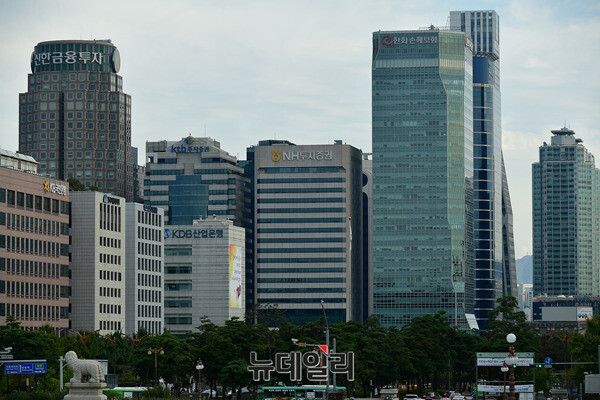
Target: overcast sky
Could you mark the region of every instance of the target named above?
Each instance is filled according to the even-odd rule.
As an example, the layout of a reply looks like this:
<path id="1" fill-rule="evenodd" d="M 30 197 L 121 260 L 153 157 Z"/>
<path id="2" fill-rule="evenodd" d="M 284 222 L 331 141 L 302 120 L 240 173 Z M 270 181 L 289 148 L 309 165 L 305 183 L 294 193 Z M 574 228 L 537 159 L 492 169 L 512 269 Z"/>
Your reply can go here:
<path id="1" fill-rule="evenodd" d="M 120 51 L 124 91 L 132 96 L 132 142 L 144 156 L 146 141 L 177 140 L 188 135 L 209 136 L 220 142 L 223 149 L 245 160 L 245 148 L 267 138 L 287 139 L 298 144 L 321 144 L 340 139 L 367 152 L 371 152 L 371 32 L 379 30 L 401 30 L 446 25 L 449 10 L 496 10 L 500 16 L 500 36 L 503 146 L 514 215 L 516 256 L 531 254 L 531 163 L 538 159 L 538 147 L 550 138 L 550 130 L 569 126 L 597 158 L 600 153 L 600 0 L 549 1 L 444 1 L 440 0 L 352 1 L 236 1 L 152 1 L 65 1 L 0 0 L 0 147 L 14 151 L 18 149 L 18 94 L 26 91 L 27 75 L 30 71 L 30 55 L 38 41 L 82 39 L 111 39 Z"/>

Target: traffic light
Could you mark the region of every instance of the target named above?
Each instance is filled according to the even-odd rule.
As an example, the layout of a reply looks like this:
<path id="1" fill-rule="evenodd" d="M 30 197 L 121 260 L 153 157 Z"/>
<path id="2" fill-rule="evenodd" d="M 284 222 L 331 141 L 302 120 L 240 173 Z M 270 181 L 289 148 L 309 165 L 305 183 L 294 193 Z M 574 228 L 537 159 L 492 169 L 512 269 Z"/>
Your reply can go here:
<path id="1" fill-rule="evenodd" d="M 306 347 L 306 343 L 300 342 L 299 344 L 298 342 L 298 347 Z"/>
<path id="2" fill-rule="evenodd" d="M 541 368 L 545 365 L 542 363 L 536 363 L 535 366 L 537 368 Z"/>

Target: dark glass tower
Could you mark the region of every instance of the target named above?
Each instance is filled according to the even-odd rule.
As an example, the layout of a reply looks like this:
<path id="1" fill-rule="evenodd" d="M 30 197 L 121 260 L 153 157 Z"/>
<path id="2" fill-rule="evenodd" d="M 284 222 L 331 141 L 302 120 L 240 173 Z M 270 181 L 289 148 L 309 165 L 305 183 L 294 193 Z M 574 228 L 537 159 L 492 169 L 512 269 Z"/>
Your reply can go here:
<path id="1" fill-rule="evenodd" d="M 473 314 L 473 145 L 473 114 L 472 43 L 465 33 L 439 30 L 432 27 L 428 30 L 373 32 L 372 90 L 373 172 L 373 311 L 384 326 L 401 326 L 408 323 L 415 317 L 444 310 L 451 323 L 467 329 L 467 315 Z"/>
<path id="2" fill-rule="evenodd" d="M 56 41 L 42 42 L 35 46 L 31 59 L 31 73 L 28 78 L 28 92 L 19 94 L 19 152 L 30 155 L 40 162 L 39 172 L 52 178 L 63 179 L 75 178 L 88 187 L 93 186 L 133 201 L 134 183 L 134 158 L 131 145 L 131 97 L 123 92 L 121 76 L 117 75 L 120 67 L 120 58 L 118 50 L 110 41 L 81 41 Z"/>
<path id="3" fill-rule="evenodd" d="M 480 329 L 486 329 L 488 314 L 496 305 L 496 299 L 505 295 L 516 295 L 516 271 L 512 227 L 512 212 L 506 177 L 503 167 L 501 124 L 501 111 L 499 33 L 499 17 L 495 11 L 452 11 L 450 15 L 450 29 L 464 32 L 473 42 L 473 114 L 474 230 L 475 270 L 475 313 Z"/>

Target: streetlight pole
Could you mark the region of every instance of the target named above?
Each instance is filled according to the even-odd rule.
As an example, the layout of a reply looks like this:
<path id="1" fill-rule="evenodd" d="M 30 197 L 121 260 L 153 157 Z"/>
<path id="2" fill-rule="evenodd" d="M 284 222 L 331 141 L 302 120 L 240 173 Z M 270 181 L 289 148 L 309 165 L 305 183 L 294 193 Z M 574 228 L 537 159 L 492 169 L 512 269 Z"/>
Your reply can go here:
<path id="1" fill-rule="evenodd" d="M 509 367 L 510 371 L 509 384 L 509 400 L 515 400 L 515 382 L 514 369 L 518 361 L 518 357 L 515 354 L 514 344 L 516 340 L 516 335 L 509 333 L 506 337 L 507 342 L 510 344 L 509 349 L 509 354 L 507 358 L 506 356 L 505 362 Z"/>
<path id="2" fill-rule="evenodd" d="M 506 400 L 506 373 L 508 370 L 509 369 L 506 363 L 503 363 L 503 367 L 502 365 L 501 370 L 503 373 L 503 400 Z"/>
<path id="3" fill-rule="evenodd" d="M 164 355 L 164 350 L 161 348 L 149 348 L 148 353 L 148 355 L 152 355 L 150 354 L 154 353 L 154 357 L 155 375 L 155 385 L 158 386 L 157 369 L 157 356 L 159 352 L 162 355 Z"/>
<path id="4" fill-rule="evenodd" d="M 328 399 L 329 391 L 329 384 L 330 380 L 329 371 L 330 366 L 329 365 L 329 328 L 328 321 L 324 305 L 324 301 L 325 300 L 321 299 L 321 306 L 324 314 L 326 325 L 326 343 L 327 347 L 326 362 L 326 370 L 327 372 L 326 385 L 325 400 L 330 400 Z"/>
<path id="5" fill-rule="evenodd" d="M 202 384 L 201 372 L 204 367 L 204 366 L 201 359 L 199 358 L 197 361 L 196 368 L 198 371 L 198 383 L 197 387 L 198 391 L 198 400 L 202 400 L 201 395 L 202 397 L 202 387 L 201 382 Z"/>

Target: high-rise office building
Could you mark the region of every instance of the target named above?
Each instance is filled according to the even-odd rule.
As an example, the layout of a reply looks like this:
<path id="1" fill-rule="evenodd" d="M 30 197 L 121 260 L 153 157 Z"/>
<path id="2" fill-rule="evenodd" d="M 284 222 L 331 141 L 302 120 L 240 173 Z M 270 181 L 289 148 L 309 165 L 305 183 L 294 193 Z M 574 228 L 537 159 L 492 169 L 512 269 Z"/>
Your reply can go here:
<path id="1" fill-rule="evenodd" d="M 586 296 L 599 294 L 600 274 L 600 172 L 595 166 L 594 156 L 584 146 L 581 139 L 575 139 L 575 131 L 565 128 L 552 131 L 551 144 L 544 143 L 539 149 L 539 161 L 532 165 L 533 223 L 533 296 L 543 294 L 549 296 Z"/>
<path id="2" fill-rule="evenodd" d="M 125 314 L 125 324 L 124 333 L 133 334 L 143 329 L 150 334 L 161 334 L 164 328 L 163 319 L 164 251 L 163 252 L 164 221 L 163 210 L 157 207 L 135 203 L 126 203 L 126 232 L 125 301 L 126 305 Z"/>
<path id="3" fill-rule="evenodd" d="M 44 325 L 49 325 L 56 329 L 64 329 L 69 328 L 69 195 L 68 182 L 45 178 L 37 173 L 38 164 L 32 157 L 0 149 L 0 324 L 5 324 L 7 316 L 13 316 L 25 330 L 35 330 Z"/>
<path id="4" fill-rule="evenodd" d="M 464 32 L 473 41 L 473 130 L 474 216 L 475 314 L 480 328 L 486 329 L 489 311 L 496 307 L 496 299 L 505 295 L 516 295 L 516 281 L 512 280 L 516 273 L 512 227 L 512 212 L 506 177 L 503 167 L 501 124 L 500 60 L 499 43 L 499 16 L 494 10 L 483 11 L 451 11 L 449 18 L 451 30 Z"/>
<path id="5" fill-rule="evenodd" d="M 384 326 L 401 326 L 408 323 L 415 317 L 444 310 L 451 323 L 466 329 L 473 317 L 473 116 L 472 41 L 462 32 L 440 30 L 432 27 L 426 30 L 400 31 L 381 31 L 373 33 L 372 85 L 373 165 L 373 204 L 374 312 Z"/>
<path id="6" fill-rule="evenodd" d="M 71 216 L 72 238 L 71 267 L 71 320 L 73 329 L 94 331 L 98 329 L 101 335 L 125 330 L 125 283 L 126 279 L 125 268 L 126 263 L 125 240 L 126 222 L 125 217 L 126 211 L 124 198 L 93 191 L 72 191 L 71 196 Z"/>
<path id="7" fill-rule="evenodd" d="M 19 95 L 19 152 L 33 156 L 39 163 L 39 172 L 51 178 L 62 179 L 76 178 L 87 187 L 94 186 L 133 202 L 133 157 L 131 143 L 131 97 L 123 91 L 122 77 L 118 75 L 120 64 L 120 54 L 110 40 L 41 41 L 34 49 L 31 59 L 31 73 L 28 77 L 28 91 Z"/>
<path id="8" fill-rule="evenodd" d="M 295 145 L 286 141 L 263 141 L 247 150 L 253 166 L 254 232 L 254 263 L 256 270 L 254 281 L 254 302 L 264 305 L 277 305 L 293 323 L 301 324 L 319 319 L 323 315 L 322 300 L 330 322 L 362 321 L 363 306 L 362 207 L 362 182 L 361 151 L 340 141 L 329 145 Z"/>

